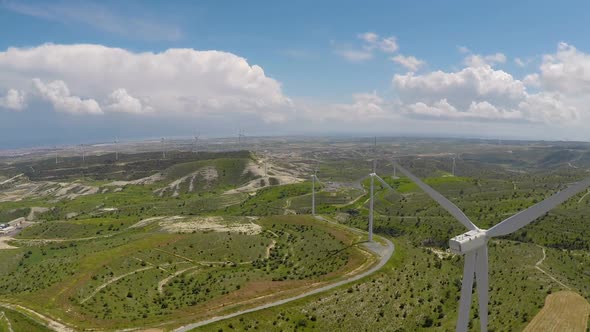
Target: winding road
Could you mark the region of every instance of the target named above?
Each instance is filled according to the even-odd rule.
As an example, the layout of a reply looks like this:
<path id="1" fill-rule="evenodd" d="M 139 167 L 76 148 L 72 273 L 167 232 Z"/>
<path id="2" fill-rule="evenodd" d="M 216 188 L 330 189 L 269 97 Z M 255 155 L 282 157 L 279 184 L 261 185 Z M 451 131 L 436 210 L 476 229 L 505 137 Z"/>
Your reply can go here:
<path id="1" fill-rule="evenodd" d="M 386 246 L 381 246 L 375 242 L 372 244 L 365 247 L 380 256 L 380 262 L 370 269 L 362 273 L 340 281 L 335 283 L 331 284 L 300 294 L 296 296 L 276 301 L 248 309 L 239 311 L 228 315 L 214 317 L 206 320 L 183 326 L 172 331 L 177 332 L 184 332 L 213 323 L 232 318 L 245 314 L 262 310 L 278 306 L 313 295 L 327 291 L 364 278 L 380 270 L 388 261 L 392 255 L 395 248 L 392 242 L 387 239 L 383 238 L 386 243 Z M 337 224 L 327 219 L 317 215 L 316 218 L 333 224 Z M 346 227 L 359 235 L 359 233 L 367 233 L 357 229 Z"/>

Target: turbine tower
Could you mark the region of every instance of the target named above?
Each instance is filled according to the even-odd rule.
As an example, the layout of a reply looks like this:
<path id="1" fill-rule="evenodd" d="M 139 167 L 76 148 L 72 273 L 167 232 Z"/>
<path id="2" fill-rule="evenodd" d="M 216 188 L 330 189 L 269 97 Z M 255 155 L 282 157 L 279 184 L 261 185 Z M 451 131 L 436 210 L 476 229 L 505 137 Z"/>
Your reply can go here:
<path id="1" fill-rule="evenodd" d="M 244 142 L 246 137 L 244 130 L 240 128 L 238 131 L 238 145 L 241 147 L 242 142 Z"/>
<path id="2" fill-rule="evenodd" d="M 369 216 L 369 220 L 368 241 L 373 243 L 373 236 L 374 214 L 374 182 L 375 178 L 382 184 L 391 191 L 395 191 L 392 187 L 379 176 L 376 173 L 376 160 L 373 160 L 373 172 L 369 174 L 371 180 L 370 185 L 370 195 Z M 366 177 L 361 180 L 363 182 Z"/>
<path id="3" fill-rule="evenodd" d="M 470 231 L 450 239 L 449 246 L 452 252 L 465 255 L 463 277 L 459 307 L 459 315 L 456 328 L 456 332 L 465 332 L 468 328 L 472 292 L 474 280 L 474 275 L 477 282 L 477 287 L 479 307 L 480 327 L 481 331 L 487 331 L 489 294 L 488 277 L 488 254 L 487 243 L 490 238 L 507 235 L 512 233 L 527 225 L 552 209 L 590 186 L 590 177 L 576 183 L 540 202 L 506 219 L 487 230 L 478 228 L 457 206 L 404 168 L 398 164 L 399 170 L 423 190 Z"/>
<path id="4" fill-rule="evenodd" d="M 456 157 L 455 156 L 453 157 L 452 158 L 452 176 L 455 176 L 456 159 Z"/>
<path id="5" fill-rule="evenodd" d="M 195 153 L 198 152 L 198 142 L 200 135 L 200 133 L 193 135 L 194 141 L 194 151 Z"/>
<path id="6" fill-rule="evenodd" d="M 116 161 L 118 161 L 118 139 L 116 136 L 114 141 L 115 149 L 115 153 Z"/>
<path id="7" fill-rule="evenodd" d="M 162 158 L 165 159 L 166 159 L 166 153 L 165 142 L 165 138 L 163 137 L 161 138 L 162 152 Z"/>
<path id="8" fill-rule="evenodd" d="M 312 181 L 312 215 L 315 215 L 315 183 L 316 181 L 320 182 L 318 178 L 317 177 L 317 172 L 318 166 L 317 164 L 313 174 L 311 175 Z"/>
<path id="9" fill-rule="evenodd" d="M 268 166 L 267 161 L 268 157 L 267 153 L 263 154 L 265 155 L 264 162 L 264 175 L 266 178 L 267 174 Z"/>

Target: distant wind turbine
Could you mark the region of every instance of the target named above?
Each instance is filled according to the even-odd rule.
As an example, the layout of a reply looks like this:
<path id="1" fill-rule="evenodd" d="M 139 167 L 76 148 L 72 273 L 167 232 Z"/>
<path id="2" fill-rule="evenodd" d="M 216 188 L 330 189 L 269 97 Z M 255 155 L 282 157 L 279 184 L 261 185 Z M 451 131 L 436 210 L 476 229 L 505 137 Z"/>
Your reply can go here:
<path id="1" fill-rule="evenodd" d="M 312 182 L 312 215 L 315 215 L 315 183 L 316 181 L 321 183 L 317 176 L 318 165 L 316 165 L 316 166 L 312 175 L 311 174 Z"/>
<path id="2" fill-rule="evenodd" d="M 166 141 L 164 137 L 161 138 L 162 152 L 162 158 L 165 159 L 166 159 L 166 148 L 165 143 Z"/>
<path id="3" fill-rule="evenodd" d="M 116 136 L 114 141 L 115 149 L 115 154 L 116 160 L 117 162 L 119 158 L 118 157 L 118 139 Z"/>
<path id="4" fill-rule="evenodd" d="M 368 241 L 371 242 L 373 241 L 373 236 L 374 214 L 374 179 L 377 178 L 377 180 L 387 188 L 392 191 L 395 191 L 389 184 L 376 174 L 376 160 L 373 160 L 373 171 L 369 175 L 371 180 L 370 185 L 370 193 L 369 216 L 369 222 Z M 367 177 L 364 177 L 360 182 L 364 181 Z"/>
<path id="5" fill-rule="evenodd" d="M 452 175 L 455 176 L 456 159 L 456 157 L 455 156 L 453 157 L 452 158 Z"/>
<path id="6" fill-rule="evenodd" d="M 268 174 L 267 172 L 268 168 L 268 154 L 266 153 L 264 153 L 264 174 L 265 178 Z"/>
<path id="7" fill-rule="evenodd" d="M 459 308 L 459 315 L 456 328 L 456 332 L 465 332 L 468 328 L 472 291 L 474 280 L 474 273 L 477 283 L 479 307 L 480 327 L 481 331 L 487 331 L 488 317 L 489 288 L 488 281 L 488 252 L 487 243 L 490 238 L 510 234 L 522 228 L 543 215 L 552 209 L 590 186 L 590 177 L 576 183 L 540 202 L 506 219 L 487 230 L 478 228 L 457 206 L 404 168 L 398 164 L 399 170 L 423 190 L 470 231 L 450 239 L 449 246 L 452 252 L 465 255 L 464 269 Z"/>
<path id="8" fill-rule="evenodd" d="M 194 141 L 194 151 L 195 153 L 198 152 L 198 142 L 200 135 L 200 133 L 193 135 Z"/>

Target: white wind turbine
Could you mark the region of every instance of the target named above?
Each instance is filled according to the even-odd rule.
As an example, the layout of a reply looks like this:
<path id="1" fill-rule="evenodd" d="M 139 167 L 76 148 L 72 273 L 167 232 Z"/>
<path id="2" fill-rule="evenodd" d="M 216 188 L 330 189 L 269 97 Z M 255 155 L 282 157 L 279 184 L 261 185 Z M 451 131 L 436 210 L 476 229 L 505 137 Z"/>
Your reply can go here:
<path id="1" fill-rule="evenodd" d="M 315 183 L 316 181 L 321 183 L 318 177 L 317 176 L 318 165 L 317 164 L 315 170 L 314 168 L 314 172 L 311 176 L 312 180 L 312 215 L 315 215 Z"/>
<path id="2" fill-rule="evenodd" d="M 197 134 L 193 136 L 194 140 L 194 151 L 195 153 L 198 152 L 198 141 L 200 137 L 200 133 Z"/>
<path id="3" fill-rule="evenodd" d="M 555 207 L 590 186 L 590 177 L 576 183 L 540 202 L 506 219 L 487 230 L 478 228 L 457 206 L 404 168 L 398 165 L 398 169 L 423 190 L 470 231 L 450 239 L 449 246 L 452 252 L 465 255 L 464 268 L 458 319 L 456 329 L 459 332 L 467 331 L 468 326 L 474 275 L 477 282 L 480 324 L 481 331 L 487 331 L 489 294 L 488 293 L 488 254 L 487 243 L 490 238 L 507 235 L 516 231 L 525 226 Z"/>
<path id="4" fill-rule="evenodd" d="M 377 178 L 377 180 L 381 182 L 384 186 L 390 190 L 395 191 L 387 182 L 385 182 L 382 178 L 376 174 L 376 160 L 373 160 L 373 172 L 369 174 L 371 180 L 370 187 L 370 194 L 369 217 L 369 222 L 368 241 L 371 242 L 373 241 L 373 235 L 374 213 L 374 179 Z M 363 182 L 366 177 L 361 180 Z"/>
<path id="5" fill-rule="evenodd" d="M 165 138 L 163 137 L 161 138 L 162 152 L 162 158 L 165 159 L 166 159 L 166 155 Z"/>
<path id="6" fill-rule="evenodd" d="M 456 156 L 453 156 L 452 159 L 452 176 L 455 176 L 456 159 Z"/>
<path id="7" fill-rule="evenodd" d="M 116 161 L 118 161 L 118 139 L 116 136 L 114 141 L 115 149 L 115 153 Z"/>
<path id="8" fill-rule="evenodd" d="M 245 131 L 243 129 L 239 128 L 238 133 L 238 146 L 241 147 L 242 143 L 245 142 L 246 134 L 245 136 Z"/>
<path id="9" fill-rule="evenodd" d="M 266 150 L 264 153 L 264 175 L 265 177 L 268 176 L 268 171 L 267 173 L 268 169 L 268 154 Z"/>

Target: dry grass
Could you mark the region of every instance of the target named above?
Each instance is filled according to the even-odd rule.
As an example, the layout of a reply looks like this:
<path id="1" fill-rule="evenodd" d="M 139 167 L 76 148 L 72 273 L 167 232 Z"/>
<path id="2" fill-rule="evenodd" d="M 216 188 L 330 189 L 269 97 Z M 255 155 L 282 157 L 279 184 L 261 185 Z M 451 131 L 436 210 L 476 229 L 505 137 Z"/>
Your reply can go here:
<path id="1" fill-rule="evenodd" d="M 590 313 L 590 303 L 584 298 L 575 292 L 569 291 L 561 291 L 549 295 L 546 299 L 545 304 L 541 311 L 536 315 L 529 325 L 525 328 L 524 332 L 541 332 L 545 331 L 566 332 L 583 332 L 587 330 L 588 317 Z"/>

